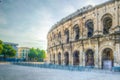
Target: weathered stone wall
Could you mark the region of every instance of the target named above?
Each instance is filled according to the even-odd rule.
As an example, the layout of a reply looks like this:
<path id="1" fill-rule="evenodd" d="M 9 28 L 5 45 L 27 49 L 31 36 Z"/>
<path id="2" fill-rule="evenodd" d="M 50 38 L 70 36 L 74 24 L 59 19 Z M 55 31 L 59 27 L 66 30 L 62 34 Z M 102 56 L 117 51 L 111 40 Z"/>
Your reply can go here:
<path id="1" fill-rule="evenodd" d="M 58 64 L 58 53 L 61 53 L 61 64 L 64 65 L 65 63 L 65 59 L 64 55 L 67 51 L 69 54 L 69 65 L 73 65 L 73 56 L 75 51 L 79 51 L 79 65 L 81 66 L 85 66 L 86 64 L 86 54 L 87 50 L 91 49 L 94 53 L 94 57 L 93 55 L 94 61 L 94 66 L 98 68 L 102 68 L 102 54 L 104 49 L 109 48 L 112 50 L 113 58 L 114 58 L 113 63 L 114 66 L 119 66 L 120 64 L 120 45 L 119 41 L 120 37 L 119 35 L 120 25 L 120 1 L 110 1 L 92 8 L 84 13 L 77 16 L 61 24 L 51 31 L 49 32 L 47 37 L 48 39 L 48 51 L 49 59 L 51 63 L 54 63 L 54 59 L 55 60 L 55 64 Z M 108 17 L 111 18 L 112 22 L 109 24 L 107 25 L 111 25 L 110 29 L 109 30 L 109 34 L 103 34 L 104 30 L 104 24 L 106 25 L 108 23 L 104 23 L 104 20 L 104 19 Z M 89 32 L 87 27 L 86 26 L 86 22 L 91 20 L 92 21 L 94 26 L 93 29 L 93 33 L 92 37 L 88 37 L 88 32 Z M 75 40 L 76 33 L 74 30 L 74 26 L 77 24 L 79 28 L 79 39 L 77 40 Z M 66 28 L 69 32 L 69 42 L 66 42 L 67 37 L 65 33 Z M 58 37 L 58 33 L 60 32 L 60 37 Z M 53 55 L 55 55 L 55 59 L 54 56 Z"/>

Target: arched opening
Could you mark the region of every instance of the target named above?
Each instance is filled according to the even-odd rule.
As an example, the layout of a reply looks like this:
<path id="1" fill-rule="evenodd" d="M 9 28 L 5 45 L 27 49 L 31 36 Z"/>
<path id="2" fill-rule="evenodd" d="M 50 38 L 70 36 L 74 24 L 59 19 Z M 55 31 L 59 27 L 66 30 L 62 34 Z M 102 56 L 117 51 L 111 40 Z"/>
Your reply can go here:
<path id="1" fill-rule="evenodd" d="M 64 58 L 65 65 L 69 65 L 69 53 L 67 51 L 64 55 L 65 59 Z"/>
<path id="2" fill-rule="evenodd" d="M 59 53 L 58 56 L 58 64 L 61 65 L 61 53 Z"/>
<path id="3" fill-rule="evenodd" d="M 94 25 L 93 20 L 90 19 L 86 21 L 85 26 L 86 26 L 88 30 L 87 35 L 87 37 L 92 37 L 93 35 L 94 29 Z"/>
<path id="4" fill-rule="evenodd" d="M 86 61 L 86 66 L 94 66 L 94 54 L 93 50 L 90 49 L 86 51 L 86 55 L 85 58 L 86 56 L 85 63 Z"/>
<path id="5" fill-rule="evenodd" d="M 66 41 L 66 43 L 69 43 L 69 30 L 67 28 L 65 31 Z"/>
<path id="6" fill-rule="evenodd" d="M 79 65 L 79 61 L 80 63 L 79 58 L 79 51 L 75 51 L 73 55 L 73 65 Z"/>
<path id="7" fill-rule="evenodd" d="M 103 50 L 102 55 L 102 68 L 105 69 L 111 69 L 113 66 L 113 59 L 114 61 L 113 53 L 112 49 L 108 48 L 107 48 Z"/>
<path id="8" fill-rule="evenodd" d="M 103 20 L 103 34 L 109 34 L 109 29 L 111 28 L 112 24 L 112 18 L 110 17 L 105 17 Z"/>
<path id="9" fill-rule="evenodd" d="M 59 32 L 58 35 L 58 41 L 61 45 L 61 32 Z"/>
<path id="10" fill-rule="evenodd" d="M 51 53 L 50 55 L 50 63 L 51 61 Z"/>
<path id="11" fill-rule="evenodd" d="M 55 53 L 53 56 L 53 62 L 55 65 Z"/>
<path id="12" fill-rule="evenodd" d="M 80 32 L 79 25 L 77 23 L 74 27 L 75 36 L 75 40 L 78 40 L 80 36 L 79 34 Z"/>

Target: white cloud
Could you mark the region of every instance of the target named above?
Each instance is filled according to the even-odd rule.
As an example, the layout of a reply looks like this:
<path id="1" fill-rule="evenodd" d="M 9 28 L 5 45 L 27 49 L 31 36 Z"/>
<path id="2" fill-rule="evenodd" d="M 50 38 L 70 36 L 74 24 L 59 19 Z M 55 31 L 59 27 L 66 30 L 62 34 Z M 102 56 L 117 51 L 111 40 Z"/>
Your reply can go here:
<path id="1" fill-rule="evenodd" d="M 74 6 L 70 5 L 66 5 L 63 9 L 61 9 L 63 14 L 66 15 L 68 15 L 72 13 L 76 10 Z"/>
<path id="2" fill-rule="evenodd" d="M 46 38 L 46 36 L 53 23 L 54 24 L 55 20 L 53 19 L 52 14 L 48 11 L 45 8 L 44 10 L 37 10 L 36 15 L 39 16 L 36 18 L 36 21 L 38 21 L 37 24 L 35 24 L 31 26 L 30 30 L 29 30 L 30 32 L 29 32 L 31 35 L 34 35 L 34 38 L 36 38 L 38 40 L 39 38 L 41 41 L 42 39 L 45 40 Z M 33 36 L 32 37 L 33 37 Z"/>
<path id="3" fill-rule="evenodd" d="M 6 24 L 7 22 L 5 18 L 0 18 L 0 24 Z"/>
<path id="4" fill-rule="evenodd" d="M 67 16 L 75 11 L 81 7 L 85 5 L 85 6 L 90 4 L 94 5 L 98 3 L 96 2 L 99 1 L 98 4 L 100 1 L 101 0 L 94 1 L 96 0 L 84 0 L 68 1 L 68 4 L 66 1 L 62 0 L 60 4 L 59 1 L 56 1 L 56 4 L 52 2 L 48 3 L 47 3 L 44 5 L 41 1 L 41 5 L 36 4 L 36 2 L 31 0 L 30 2 L 19 0 L 17 1 L 19 2 L 14 2 L 12 1 L 10 5 L 8 4 L 10 8 L 8 9 L 10 10 L 6 11 L 8 15 L 4 16 L 0 14 L 0 24 L 7 24 L 7 22 L 11 24 L 6 26 L 9 29 L 4 29 L 0 28 L 0 38 L 5 40 L 11 40 L 11 42 L 16 42 L 20 44 L 20 46 L 40 47 L 45 48 L 46 48 L 47 44 L 47 34 L 52 25 L 53 25 L 60 19 Z M 22 5 L 20 4 L 21 2 L 23 3 Z M 37 2 L 40 2 L 39 0 Z M 13 26 L 13 27 L 10 26 L 14 25 Z M 19 11 L 18 9 L 19 7 Z M 103 3 L 103 0 L 102 1 Z M 10 7 L 11 6 L 13 7 Z M 54 7 L 56 8 L 53 8 Z"/>

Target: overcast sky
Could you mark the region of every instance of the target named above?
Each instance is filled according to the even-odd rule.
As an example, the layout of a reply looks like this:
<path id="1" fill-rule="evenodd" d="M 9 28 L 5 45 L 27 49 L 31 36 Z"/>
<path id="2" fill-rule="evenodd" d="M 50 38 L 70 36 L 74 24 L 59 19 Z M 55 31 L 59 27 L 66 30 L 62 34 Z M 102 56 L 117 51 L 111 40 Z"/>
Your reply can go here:
<path id="1" fill-rule="evenodd" d="M 52 25 L 53 25 L 58 21 L 62 19 L 64 17 L 74 12 L 82 7 L 90 4 L 94 6 L 95 5 L 102 3 L 109 0 L 0 0 L 0 40 L 2 40 L 6 42 L 10 42 L 17 43 L 20 45 L 18 46 L 28 47 L 32 47 L 46 49 L 47 47 L 47 34 Z"/>

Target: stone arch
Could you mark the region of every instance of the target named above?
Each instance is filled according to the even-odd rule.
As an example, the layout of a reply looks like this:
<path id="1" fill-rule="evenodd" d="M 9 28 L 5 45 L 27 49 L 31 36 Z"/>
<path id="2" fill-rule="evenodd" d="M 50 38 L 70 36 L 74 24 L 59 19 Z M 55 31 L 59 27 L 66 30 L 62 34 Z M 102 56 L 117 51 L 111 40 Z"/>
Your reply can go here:
<path id="1" fill-rule="evenodd" d="M 92 49 L 88 49 L 85 54 L 85 65 L 88 66 L 94 66 L 94 51 Z"/>
<path id="2" fill-rule="evenodd" d="M 58 56 L 58 64 L 61 65 L 61 53 L 59 51 Z"/>
<path id="3" fill-rule="evenodd" d="M 80 29 L 78 24 L 75 24 L 73 28 L 75 35 L 75 40 L 78 40 L 80 36 Z"/>
<path id="4" fill-rule="evenodd" d="M 58 38 L 61 38 L 61 32 L 59 30 L 58 34 Z"/>
<path id="5" fill-rule="evenodd" d="M 67 29 L 65 29 L 64 33 L 66 37 L 66 43 L 70 42 L 69 41 L 69 30 Z"/>
<path id="6" fill-rule="evenodd" d="M 69 65 L 69 54 L 70 53 L 66 52 L 64 54 L 64 61 L 65 65 Z"/>
<path id="7" fill-rule="evenodd" d="M 87 33 L 87 37 L 92 37 L 94 32 L 94 24 L 92 19 L 88 19 L 85 23 L 85 25 L 88 31 Z"/>
<path id="8" fill-rule="evenodd" d="M 101 62 L 102 66 L 102 69 L 111 69 L 113 66 L 114 59 L 113 52 L 111 48 L 104 48 L 102 52 L 102 56 L 101 54 L 102 58 L 102 62 L 101 60 L 102 64 Z"/>
<path id="9" fill-rule="evenodd" d="M 114 46 L 110 45 L 104 45 L 100 47 L 99 50 L 99 67 L 102 68 L 102 54 L 104 49 L 109 48 L 113 50 L 111 51 L 114 51 Z M 113 52 L 113 53 L 114 53 L 115 52 Z"/>
<path id="10" fill-rule="evenodd" d="M 73 65 L 79 65 L 80 63 L 79 56 L 79 54 L 80 56 L 79 51 L 75 50 L 77 51 L 74 51 L 73 56 Z"/>
<path id="11" fill-rule="evenodd" d="M 109 31 L 113 24 L 113 22 L 112 15 L 108 13 L 104 15 L 103 15 L 101 20 L 102 22 L 103 29 L 103 33 L 104 35 L 109 34 Z"/>

